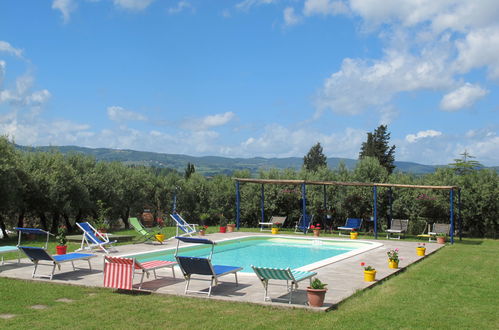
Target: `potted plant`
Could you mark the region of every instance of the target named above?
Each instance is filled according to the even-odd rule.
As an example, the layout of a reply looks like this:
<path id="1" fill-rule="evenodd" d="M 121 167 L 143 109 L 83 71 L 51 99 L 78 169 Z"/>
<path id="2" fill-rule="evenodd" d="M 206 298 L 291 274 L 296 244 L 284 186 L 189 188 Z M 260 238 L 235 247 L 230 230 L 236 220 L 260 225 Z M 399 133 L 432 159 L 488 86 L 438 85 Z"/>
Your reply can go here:
<path id="1" fill-rule="evenodd" d="M 398 255 L 399 251 L 397 247 L 396 249 L 391 249 L 387 252 L 389 265 L 389 268 L 396 269 L 398 268 L 399 261 L 399 257 Z"/>
<path id="2" fill-rule="evenodd" d="M 445 244 L 446 240 L 446 236 L 448 236 L 444 233 L 439 233 L 436 235 L 437 241 L 437 243 L 440 244 Z"/>
<path id="3" fill-rule="evenodd" d="M 375 281 L 376 270 L 373 267 L 369 266 L 365 266 L 365 262 L 361 262 L 361 265 L 364 269 L 364 281 L 368 282 L 372 282 Z"/>
<path id="4" fill-rule="evenodd" d="M 61 226 L 58 228 L 58 232 L 56 237 L 58 245 L 56 247 L 56 252 L 58 255 L 62 255 L 66 254 L 67 250 L 67 239 L 66 237 L 67 229 L 65 226 Z"/>
<path id="5" fill-rule="evenodd" d="M 317 278 L 316 278 L 312 280 L 311 284 L 308 288 L 307 286 L 307 291 L 308 305 L 314 307 L 319 307 L 323 306 L 324 301 L 327 288 L 324 288 L 328 285 L 327 284 L 322 282 Z"/>
<path id="6" fill-rule="evenodd" d="M 314 237 L 318 237 L 320 236 L 321 226 L 318 222 L 317 224 L 313 225 L 310 226 L 310 227 L 313 231 L 313 233 Z"/>
<path id="7" fill-rule="evenodd" d="M 356 229 L 354 228 L 353 228 L 350 233 L 350 238 L 353 239 L 357 239 L 358 237 L 358 233 Z"/>
<path id="8" fill-rule="evenodd" d="M 165 235 L 163 233 L 159 232 L 156 234 L 155 235 L 156 240 L 160 242 L 161 244 L 164 241 L 165 237 Z"/>
<path id="9" fill-rule="evenodd" d="M 207 225 L 203 225 L 205 226 L 201 226 L 199 230 L 199 235 L 201 236 L 205 236 L 206 232 L 206 231 L 208 227 Z"/>
<path id="10" fill-rule="evenodd" d="M 230 232 L 234 232 L 236 225 L 233 220 L 229 220 L 227 226 L 227 231 Z"/>
<path id="11" fill-rule="evenodd" d="M 280 229 L 281 223 L 275 222 L 277 223 L 273 223 L 272 226 L 271 230 L 272 234 L 278 234 Z"/>
<path id="12" fill-rule="evenodd" d="M 227 220 L 223 214 L 220 214 L 219 217 L 219 224 L 220 222 L 219 231 L 221 233 L 225 233 L 227 229 Z"/>
<path id="13" fill-rule="evenodd" d="M 420 256 L 424 256 L 425 254 L 426 249 L 425 244 L 426 243 L 418 243 L 418 245 L 416 249 L 417 255 Z"/>

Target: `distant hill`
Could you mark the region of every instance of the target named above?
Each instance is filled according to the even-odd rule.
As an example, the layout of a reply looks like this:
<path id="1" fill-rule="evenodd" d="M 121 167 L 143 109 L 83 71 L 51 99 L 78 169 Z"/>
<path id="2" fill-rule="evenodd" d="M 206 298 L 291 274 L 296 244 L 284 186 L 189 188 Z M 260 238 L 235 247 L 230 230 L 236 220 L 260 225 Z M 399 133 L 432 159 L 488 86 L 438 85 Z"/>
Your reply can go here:
<path id="1" fill-rule="evenodd" d="M 204 175 L 210 176 L 218 174 L 230 174 L 236 170 L 249 170 L 252 174 L 256 174 L 261 170 L 267 170 L 273 168 L 282 169 L 291 168 L 296 170 L 300 169 L 303 163 L 303 158 L 299 157 L 277 158 L 264 158 L 260 157 L 248 158 L 232 158 L 213 156 L 208 156 L 198 157 L 176 154 L 168 154 L 149 152 L 103 148 L 89 148 L 74 146 L 48 146 L 34 147 L 16 146 L 21 150 L 28 151 L 57 151 L 63 154 L 78 153 L 95 157 L 97 161 L 116 161 L 131 164 L 173 169 L 183 173 L 188 162 L 195 164 L 196 171 Z M 395 161 L 396 171 L 417 174 L 425 174 L 434 172 L 438 166 L 424 165 L 411 162 L 403 162 Z M 344 162 L 348 169 L 354 169 L 358 160 L 343 158 L 327 158 L 329 168 L 337 168 L 340 162 Z"/>

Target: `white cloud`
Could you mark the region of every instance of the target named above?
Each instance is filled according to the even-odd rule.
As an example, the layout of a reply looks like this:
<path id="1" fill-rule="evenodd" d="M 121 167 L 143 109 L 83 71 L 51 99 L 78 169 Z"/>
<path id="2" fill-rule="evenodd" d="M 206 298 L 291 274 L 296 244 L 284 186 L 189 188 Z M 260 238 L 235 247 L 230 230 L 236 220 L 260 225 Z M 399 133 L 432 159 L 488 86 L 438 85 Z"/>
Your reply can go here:
<path id="1" fill-rule="evenodd" d="M 477 85 L 466 83 L 466 84 L 451 92 L 443 96 L 441 101 L 440 106 L 443 110 L 450 111 L 455 111 L 463 108 L 470 107 L 477 101 L 485 96 L 489 92 Z"/>
<path id="2" fill-rule="evenodd" d="M 289 26 L 298 24 L 301 20 L 301 19 L 297 14 L 296 16 L 294 8 L 290 7 L 286 7 L 288 8 L 285 8 L 283 13 L 285 25 Z"/>
<path id="3" fill-rule="evenodd" d="M 316 15 L 332 15 L 345 14 L 349 13 L 349 9 L 344 2 L 340 1 L 326 0 L 305 0 L 303 12 L 307 16 Z"/>
<path id="4" fill-rule="evenodd" d="M 118 7 L 120 7 L 128 10 L 137 11 L 143 10 L 145 9 L 152 4 L 155 0 L 113 0 L 113 3 Z"/>
<path id="5" fill-rule="evenodd" d="M 359 59 L 344 59 L 340 71 L 332 74 L 325 82 L 316 99 L 316 104 L 319 112 L 330 108 L 333 112 L 353 115 L 361 113 L 373 106 L 380 107 L 386 106 L 396 93 L 414 91 L 422 89 L 440 89 L 447 88 L 453 85 L 452 77 L 446 67 L 446 54 L 439 47 L 429 48 L 420 50 L 425 55 L 421 57 L 408 53 L 403 49 L 399 50 L 391 49 L 386 51 L 385 57 L 381 60 L 368 61 Z"/>
<path id="6" fill-rule="evenodd" d="M 109 118 L 113 121 L 119 122 L 128 121 L 144 121 L 148 119 L 144 116 L 138 113 L 131 111 L 125 109 L 119 106 L 111 106 L 107 108 L 107 113 Z"/>
<path id="7" fill-rule="evenodd" d="M 177 14 L 185 10 L 189 10 L 190 9 L 193 13 L 194 9 L 194 8 L 191 3 L 190 3 L 186 1 L 179 1 L 175 7 L 172 7 L 168 9 L 168 13 L 172 15 L 175 14 Z"/>
<path id="8" fill-rule="evenodd" d="M 71 13 L 76 10 L 77 6 L 76 2 L 73 0 L 53 0 L 52 5 L 52 9 L 60 11 L 62 15 L 64 24 L 69 22 Z"/>
<path id="9" fill-rule="evenodd" d="M 1 41 L 0 39 L 0 52 L 5 52 L 16 56 L 17 57 L 22 58 L 22 50 L 14 47 L 9 43 L 5 41 Z M 2 63 L 4 63 L 3 65 L 5 68 L 5 62 Z"/>
<path id="10" fill-rule="evenodd" d="M 499 52 L 499 26 L 495 24 L 495 26 L 483 29 L 475 30 L 466 35 L 465 40 L 459 40 L 455 43 L 459 52 L 459 56 L 456 62 L 456 69 L 458 72 L 465 73 L 472 69 L 484 67 L 488 68 L 488 71 L 491 78 L 498 79 L 499 77 L 499 58 L 497 55 Z"/>
<path id="11" fill-rule="evenodd" d="M 266 5 L 275 3 L 279 1 L 280 0 L 245 0 L 235 5 L 236 9 L 242 10 L 245 11 L 250 10 L 252 7 L 260 5 Z"/>
<path id="12" fill-rule="evenodd" d="M 424 131 L 419 131 L 419 132 L 415 134 L 411 134 L 407 135 L 405 139 L 406 139 L 407 142 L 412 143 L 416 142 L 421 139 L 437 137 L 442 135 L 442 132 L 433 130 L 428 130 Z"/>
<path id="13" fill-rule="evenodd" d="M 209 115 L 202 118 L 193 118 L 185 120 L 182 126 L 186 129 L 193 131 L 199 132 L 204 131 L 211 128 L 225 125 L 231 121 L 236 115 L 232 112 L 226 112 L 221 114 Z"/>

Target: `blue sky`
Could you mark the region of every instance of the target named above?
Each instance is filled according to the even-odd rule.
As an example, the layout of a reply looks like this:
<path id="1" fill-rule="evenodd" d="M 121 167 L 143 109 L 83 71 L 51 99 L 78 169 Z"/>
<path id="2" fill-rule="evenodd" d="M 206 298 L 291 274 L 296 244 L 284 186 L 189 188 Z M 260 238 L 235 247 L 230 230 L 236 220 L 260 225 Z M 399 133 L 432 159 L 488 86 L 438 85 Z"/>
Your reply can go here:
<path id="1" fill-rule="evenodd" d="M 466 150 L 484 165 L 499 165 L 499 0 L 462 1 L 458 0 L 245 0 L 235 1 L 213 0 L 5 0 L 0 3 L 0 133 L 24 145 L 71 145 L 125 149 L 194 155 L 216 155 L 230 157 L 303 157 L 316 142 L 321 142 L 326 156 L 356 158 L 367 133 L 381 124 L 388 124 L 392 144 L 396 145 L 396 160 L 433 164 L 447 164 Z"/>

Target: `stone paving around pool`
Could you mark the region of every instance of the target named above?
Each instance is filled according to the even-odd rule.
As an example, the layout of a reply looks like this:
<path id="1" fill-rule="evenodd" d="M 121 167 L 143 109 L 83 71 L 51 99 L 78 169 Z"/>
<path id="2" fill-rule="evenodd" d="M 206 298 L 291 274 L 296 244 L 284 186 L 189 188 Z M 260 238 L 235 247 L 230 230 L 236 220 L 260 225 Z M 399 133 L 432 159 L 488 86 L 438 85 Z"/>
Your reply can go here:
<path id="1" fill-rule="evenodd" d="M 416 255 L 417 242 L 410 242 L 402 240 L 365 240 L 382 243 L 382 246 L 369 251 L 314 270 L 322 281 L 328 284 L 325 305 L 321 308 L 314 308 L 307 306 L 306 288 L 309 281 L 303 281 L 299 283 L 298 291 L 294 292 L 291 306 L 287 303 L 288 297 L 285 281 L 270 281 L 269 292 L 272 302 L 263 302 L 264 290 L 263 286 L 254 274 L 238 273 L 239 286 L 235 285 L 234 275 L 227 275 L 219 278 L 219 284 L 213 288 L 211 297 L 201 294 L 189 294 L 190 297 L 245 302 L 284 307 L 305 308 L 320 311 L 328 310 L 357 291 L 376 284 L 378 282 L 364 282 L 363 275 L 363 270 L 359 263 L 364 262 L 377 270 L 376 281 L 381 280 L 424 258 Z M 31 278 L 34 266 L 27 258 L 23 258 L 19 264 L 15 261 L 7 261 L 0 269 L 0 277 L 6 277 L 77 285 L 103 287 L 103 274 L 104 254 L 100 252 L 94 252 L 100 256 L 91 260 L 92 270 L 88 270 L 88 263 L 84 261 L 76 261 L 74 266 L 78 269 L 74 272 L 70 263 L 61 264 L 61 270 L 56 269 L 52 282 L 45 278 Z M 157 270 L 158 279 L 154 279 L 153 274 L 149 279 L 144 278 L 143 290 L 159 294 L 184 295 L 185 282 L 178 266 L 175 271 L 177 278 L 173 278 L 171 269 L 161 269 Z M 130 244 L 117 246 L 117 252 L 111 253 L 112 256 L 128 255 L 141 252 L 151 252 L 168 248 L 174 248 L 177 244 L 175 239 L 166 241 L 164 244 L 154 243 Z M 223 234 L 217 233 L 204 236 L 214 241 L 253 235 L 262 235 L 259 233 L 236 232 Z M 207 277 L 192 277 L 190 286 L 190 290 L 208 291 L 209 283 Z M 389 269 L 388 265 L 386 251 L 399 248 L 399 269 Z M 445 245 L 425 242 L 426 246 L 426 256 L 436 251 Z M 50 274 L 52 267 L 49 263 L 38 265 L 37 274 Z M 136 274 L 134 283 L 137 288 L 140 281 L 140 274 Z M 281 235 L 283 236 L 296 237 L 292 235 Z"/>

